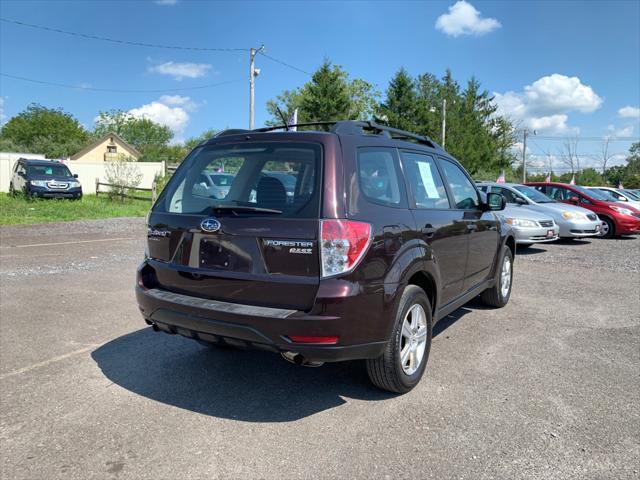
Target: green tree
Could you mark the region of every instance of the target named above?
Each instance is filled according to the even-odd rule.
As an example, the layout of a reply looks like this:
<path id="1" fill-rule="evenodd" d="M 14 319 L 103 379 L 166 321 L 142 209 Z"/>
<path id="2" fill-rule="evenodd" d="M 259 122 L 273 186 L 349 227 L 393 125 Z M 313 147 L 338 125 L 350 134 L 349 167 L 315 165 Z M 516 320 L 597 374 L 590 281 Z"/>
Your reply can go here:
<path id="1" fill-rule="evenodd" d="M 401 68 L 391 80 L 386 92 L 386 97 L 380 108 L 380 114 L 386 116 L 388 124 L 393 127 L 411 131 L 417 131 L 419 127 L 418 106 L 416 90 L 414 81 L 409 75 L 405 69 Z"/>
<path id="2" fill-rule="evenodd" d="M 210 139 L 215 136 L 217 130 L 212 129 L 208 129 L 198 136 L 189 139 L 185 141 L 184 146 L 186 153 L 188 153 L 202 142 Z"/>
<path id="3" fill-rule="evenodd" d="M 278 112 L 278 107 L 286 119 L 290 118 L 296 108 L 298 109 L 298 123 L 336 120 L 363 119 L 368 118 L 376 111 L 379 94 L 372 84 L 360 79 L 350 80 L 346 71 L 339 66 L 326 60 L 313 75 L 311 80 L 298 89 L 292 90 L 285 90 L 274 99 L 267 102 L 266 107 L 271 119 L 267 121 L 267 125 L 280 125 L 283 121 Z"/>
<path id="4" fill-rule="evenodd" d="M 5 145 L 10 145 L 17 149 L 32 153 L 43 153 L 49 158 L 61 158 L 70 156 L 83 148 L 89 140 L 89 134 L 75 118 L 61 109 L 51 109 L 35 103 L 28 106 L 25 110 L 9 120 L 0 131 L 0 142 Z"/>
<path id="5" fill-rule="evenodd" d="M 116 133 L 129 143 L 134 146 L 145 156 L 153 151 L 161 150 L 160 146 L 165 148 L 173 137 L 173 133 L 169 127 L 156 123 L 148 119 L 135 117 L 127 112 L 120 110 L 112 110 L 104 112 L 100 112 L 95 123 L 95 128 L 93 133 L 95 137 L 100 137 L 110 132 Z"/>

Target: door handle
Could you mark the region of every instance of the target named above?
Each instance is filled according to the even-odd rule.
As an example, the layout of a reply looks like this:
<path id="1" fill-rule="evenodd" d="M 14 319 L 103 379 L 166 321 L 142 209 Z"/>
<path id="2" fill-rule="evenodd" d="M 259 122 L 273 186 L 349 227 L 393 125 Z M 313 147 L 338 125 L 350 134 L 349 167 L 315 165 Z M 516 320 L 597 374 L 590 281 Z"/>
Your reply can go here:
<path id="1" fill-rule="evenodd" d="M 427 224 L 421 229 L 421 233 L 428 238 L 434 237 L 433 236 L 436 230 L 431 224 Z"/>

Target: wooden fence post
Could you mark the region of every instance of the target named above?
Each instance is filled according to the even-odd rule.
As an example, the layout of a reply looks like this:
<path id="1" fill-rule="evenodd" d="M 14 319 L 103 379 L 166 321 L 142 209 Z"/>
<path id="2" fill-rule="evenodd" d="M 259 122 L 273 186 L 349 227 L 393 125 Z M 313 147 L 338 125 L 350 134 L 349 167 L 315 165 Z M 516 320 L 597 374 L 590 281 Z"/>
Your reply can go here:
<path id="1" fill-rule="evenodd" d="M 95 186 L 96 190 L 96 197 L 98 196 L 99 192 L 99 178 L 96 178 L 95 180 L 96 188 Z"/>
<path id="2" fill-rule="evenodd" d="M 152 186 L 152 203 L 155 203 L 157 196 L 157 186 L 155 181 L 153 181 Z"/>

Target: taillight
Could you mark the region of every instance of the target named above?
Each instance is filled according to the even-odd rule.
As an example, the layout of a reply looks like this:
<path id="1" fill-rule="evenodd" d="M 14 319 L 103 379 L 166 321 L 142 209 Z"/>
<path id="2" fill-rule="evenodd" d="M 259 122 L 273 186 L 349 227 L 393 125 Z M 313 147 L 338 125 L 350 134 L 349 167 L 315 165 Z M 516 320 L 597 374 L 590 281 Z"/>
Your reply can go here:
<path id="1" fill-rule="evenodd" d="M 345 273 L 353 269 L 365 253 L 371 241 L 371 224 L 347 220 L 321 220 L 320 231 L 322 277 L 328 277 Z"/>

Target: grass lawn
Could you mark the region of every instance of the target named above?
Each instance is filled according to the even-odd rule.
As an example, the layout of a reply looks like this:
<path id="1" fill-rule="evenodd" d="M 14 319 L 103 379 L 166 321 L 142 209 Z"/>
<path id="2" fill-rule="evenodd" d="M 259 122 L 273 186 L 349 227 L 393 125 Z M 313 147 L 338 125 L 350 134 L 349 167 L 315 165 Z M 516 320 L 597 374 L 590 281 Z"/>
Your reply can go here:
<path id="1" fill-rule="evenodd" d="M 21 196 L 12 197 L 5 193 L 0 193 L 0 225 L 30 224 L 87 219 L 94 219 L 131 216 L 145 216 L 151 207 L 151 201 L 127 200 L 123 204 L 118 200 L 111 200 L 105 196 L 96 197 L 92 195 L 85 195 L 81 200 L 57 199 L 28 199 Z"/>

